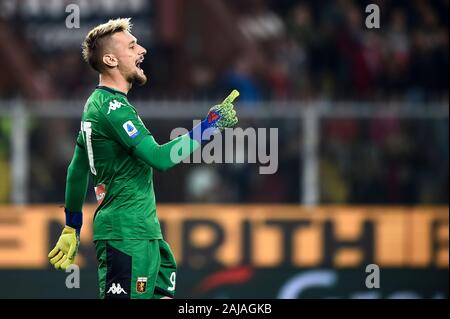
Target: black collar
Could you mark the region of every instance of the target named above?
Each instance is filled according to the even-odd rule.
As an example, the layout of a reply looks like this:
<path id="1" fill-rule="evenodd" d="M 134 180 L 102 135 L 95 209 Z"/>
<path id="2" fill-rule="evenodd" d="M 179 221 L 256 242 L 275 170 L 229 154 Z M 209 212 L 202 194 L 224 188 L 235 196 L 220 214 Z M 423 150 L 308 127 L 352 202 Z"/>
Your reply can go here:
<path id="1" fill-rule="evenodd" d="M 120 94 L 126 97 L 127 97 L 127 94 L 123 92 L 110 88 L 106 86 L 102 86 L 98 85 L 97 87 L 96 85 L 96 89 L 101 89 L 109 92 L 113 94 Z"/>

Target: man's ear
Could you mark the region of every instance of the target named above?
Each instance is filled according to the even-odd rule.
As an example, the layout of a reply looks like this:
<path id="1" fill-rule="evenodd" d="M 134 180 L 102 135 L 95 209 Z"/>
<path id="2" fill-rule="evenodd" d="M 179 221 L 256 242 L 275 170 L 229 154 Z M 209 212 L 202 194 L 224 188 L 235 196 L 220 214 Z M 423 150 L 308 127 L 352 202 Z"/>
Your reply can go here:
<path id="1" fill-rule="evenodd" d="M 106 54 L 104 55 L 103 56 L 103 63 L 107 66 L 111 68 L 116 67 L 118 64 L 118 59 L 112 54 Z"/>

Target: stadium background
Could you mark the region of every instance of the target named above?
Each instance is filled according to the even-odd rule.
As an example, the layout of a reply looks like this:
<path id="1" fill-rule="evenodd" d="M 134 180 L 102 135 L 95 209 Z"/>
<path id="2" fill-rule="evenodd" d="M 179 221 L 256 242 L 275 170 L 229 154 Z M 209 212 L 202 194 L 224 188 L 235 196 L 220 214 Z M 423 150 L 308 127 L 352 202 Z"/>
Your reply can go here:
<path id="1" fill-rule="evenodd" d="M 86 215 L 78 261 L 81 267 L 81 289 L 66 289 L 64 273 L 52 270 L 45 257 L 61 230 L 66 169 L 72 154 L 83 103 L 98 81 L 80 57 L 80 43 L 89 28 L 112 17 L 133 17 L 135 35 L 148 51 L 143 67 L 149 77 L 148 85 L 134 89 L 128 95 L 159 142 L 167 141 L 173 127 L 192 127 L 192 119 L 198 119 L 234 87 L 242 92 L 237 105 L 241 127 L 279 128 L 278 171 L 272 175 L 260 175 L 256 164 L 184 164 L 164 173 L 155 173 L 155 190 L 164 233 L 179 261 L 177 298 L 448 298 L 448 180 L 449 176 L 448 117 L 448 1 L 390 1 L 196 0 L 96 0 L 90 1 L 0 0 L 0 247 L 0 298 L 97 298 L 96 262 L 93 248 L 90 217 L 95 207 L 94 191 L 88 191 Z M 365 288 L 366 266 L 373 263 L 381 267 L 381 289 Z M 381 29 L 367 29 L 365 8 L 370 2 L 380 5 Z M 71 3 L 80 5 L 81 28 L 67 29 L 65 7 Z"/>

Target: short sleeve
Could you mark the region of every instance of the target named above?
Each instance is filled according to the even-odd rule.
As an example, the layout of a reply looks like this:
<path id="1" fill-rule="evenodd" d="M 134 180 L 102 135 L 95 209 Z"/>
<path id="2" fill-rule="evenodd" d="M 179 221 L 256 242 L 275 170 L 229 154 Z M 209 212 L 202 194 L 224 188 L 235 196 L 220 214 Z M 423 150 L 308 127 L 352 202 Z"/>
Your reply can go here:
<path id="1" fill-rule="evenodd" d="M 119 143 L 127 149 L 133 148 L 140 143 L 141 140 L 150 133 L 141 120 L 133 106 L 129 104 L 126 99 L 113 98 L 106 102 L 108 103 L 102 106 L 102 113 L 109 125 L 113 138 Z"/>

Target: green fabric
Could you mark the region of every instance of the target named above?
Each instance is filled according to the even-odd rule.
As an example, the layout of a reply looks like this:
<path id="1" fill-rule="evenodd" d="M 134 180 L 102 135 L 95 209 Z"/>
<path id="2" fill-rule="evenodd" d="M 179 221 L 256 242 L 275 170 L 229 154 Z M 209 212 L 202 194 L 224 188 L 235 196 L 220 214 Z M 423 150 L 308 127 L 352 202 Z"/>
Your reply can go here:
<path id="1" fill-rule="evenodd" d="M 110 89 L 97 88 L 88 99 L 82 116 L 81 133 L 77 141 L 85 149 L 84 160 L 88 162 L 88 167 L 91 172 L 99 203 L 95 213 L 93 228 L 93 240 L 124 239 L 162 239 L 160 226 L 156 212 L 156 203 L 153 185 L 153 168 L 164 170 L 170 168 L 193 152 L 200 145 L 195 141 L 191 140 L 188 135 L 181 136 L 163 145 L 158 145 L 138 115 L 135 108 L 131 105 L 124 94 Z M 82 202 L 80 196 L 76 202 L 72 207 L 78 207 Z M 172 151 L 180 156 L 172 156 Z"/>
<path id="2" fill-rule="evenodd" d="M 99 265 L 98 269 L 99 291 L 99 298 L 104 299 L 107 292 L 115 281 L 107 282 L 107 273 L 108 269 L 113 272 L 118 269 L 126 276 L 131 273 L 130 287 L 124 287 L 131 299 L 158 299 L 169 296 L 173 298 L 175 291 L 176 267 L 175 259 L 168 244 L 163 240 L 101 240 L 95 242 L 96 253 Z M 108 245 L 124 254 L 131 257 L 132 261 L 131 265 L 131 269 L 124 269 L 128 265 L 111 264 L 111 258 L 107 259 L 107 249 Z M 146 278 L 146 287 L 144 292 L 138 292 L 137 286 L 139 278 Z"/>
<path id="3" fill-rule="evenodd" d="M 156 290 L 153 299 L 159 299 L 163 297 L 174 297 L 175 293 L 176 285 L 176 261 L 168 243 L 163 240 L 159 240 L 160 264 L 156 284 Z"/>
<path id="4" fill-rule="evenodd" d="M 65 203 L 66 209 L 72 212 L 81 212 L 82 208 L 85 198 L 89 180 L 89 167 L 88 160 L 85 149 L 81 146 L 77 144 L 75 148 L 74 154 L 71 162 L 68 168 L 66 182 Z"/>
<path id="5" fill-rule="evenodd" d="M 104 189 L 104 193 L 99 197 L 100 203 L 96 210 L 93 228 L 94 240 L 113 239 L 158 239 L 162 238 L 159 221 L 156 215 L 156 205 L 152 179 L 153 175 L 152 168 L 141 160 L 130 155 L 141 140 L 150 134 L 140 119 L 135 109 L 128 101 L 126 97 L 118 92 L 96 89 L 88 99 L 82 117 L 82 129 L 83 137 L 82 142 L 86 149 L 95 188 Z M 126 130 L 129 125 L 131 130 Z"/>
<path id="6" fill-rule="evenodd" d="M 164 171 L 179 163 L 197 149 L 200 145 L 197 141 L 193 140 L 186 134 L 178 137 L 163 145 L 159 145 L 152 136 L 148 135 L 136 147 L 133 154 L 138 158 L 142 160 L 149 165 L 159 170 Z"/>

